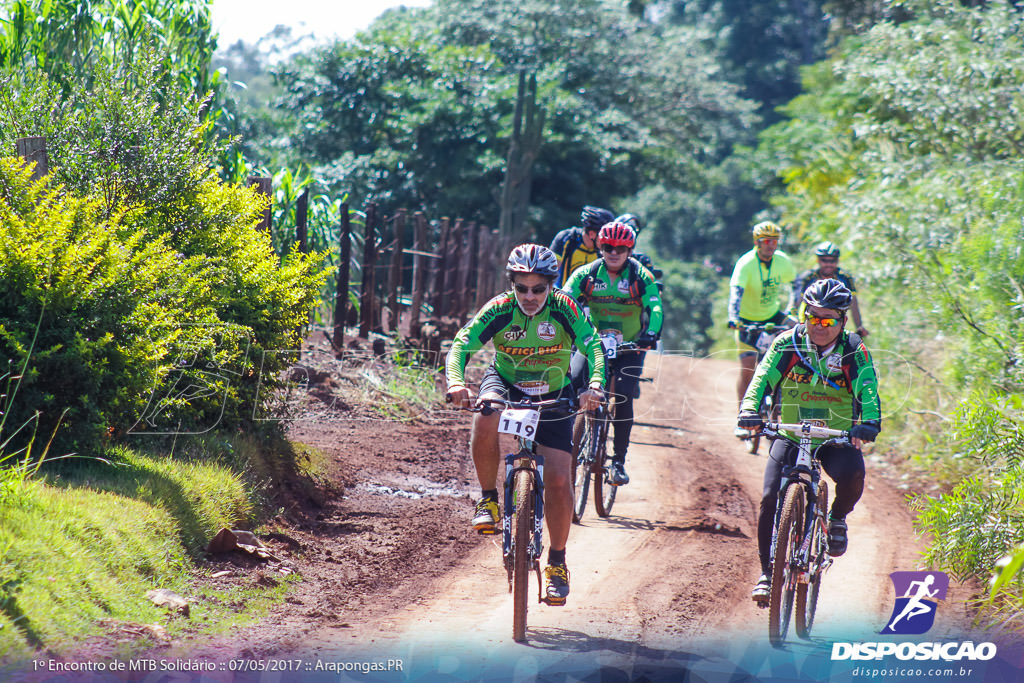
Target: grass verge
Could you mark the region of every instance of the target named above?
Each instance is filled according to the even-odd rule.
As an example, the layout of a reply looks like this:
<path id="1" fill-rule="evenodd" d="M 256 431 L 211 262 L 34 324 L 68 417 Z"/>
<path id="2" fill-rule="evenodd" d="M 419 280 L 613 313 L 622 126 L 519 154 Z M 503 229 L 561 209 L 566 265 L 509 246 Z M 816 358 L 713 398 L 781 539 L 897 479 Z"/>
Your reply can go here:
<path id="1" fill-rule="evenodd" d="M 16 667 L 40 650 L 59 656 L 72 654 L 88 639 L 117 629 L 117 625 L 144 625 L 169 637 L 199 631 L 217 632 L 256 618 L 287 591 L 287 580 L 275 586 L 253 585 L 222 590 L 197 586 L 198 561 L 210 537 L 223 526 L 248 528 L 272 513 L 265 483 L 281 475 L 281 469 L 298 459 L 285 443 L 264 444 L 242 437 L 196 439 L 173 455 L 119 448 L 108 453 L 109 462 L 83 460 L 40 471 L 36 479 L 25 479 L 0 500 L 0 665 Z M 168 588 L 190 600 L 189 618 L 153 606 L 144 594 L 155 588 Z"/>

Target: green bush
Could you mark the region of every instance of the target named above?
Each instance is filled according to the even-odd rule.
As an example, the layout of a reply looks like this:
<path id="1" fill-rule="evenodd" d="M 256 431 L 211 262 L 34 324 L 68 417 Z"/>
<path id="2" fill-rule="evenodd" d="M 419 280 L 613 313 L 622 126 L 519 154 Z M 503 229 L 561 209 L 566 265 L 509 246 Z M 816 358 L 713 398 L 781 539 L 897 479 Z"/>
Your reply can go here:
<path id="1" fill-rule="evenodd" d="M 210 170 L 211 147 L 204 143 L 199 100 L 156 68 L 161 61 L 149 54 L 129 68 L 102 62 L 86 77 L 61 101 L 44 75 L 27 76 L 19 80 L 25 87 L 8 91 L 0 106 L 13 124 L 0 135 L 45 134 L 50 140 L 51 177 L 35 183 L 17 159 L 0 159 L 0 357 L 20 368 L 38 324 L 38 337 L 10 424 L 21 424 L 39 410 L 41 434 L 48 434 L 66 411 L 54 449 L 56 453 L 92 450 L 105 438 L 126 433 L 204 432 L 217 427 L 238 426 L 262 417 L 262 408 L 288 363 L 302 327 L 325 279 L 321 255 L 290 254 L 283 262 L 274 254 L 269 235 L 255 229 L 266 202 L 249 189 L 223 184 Z"/>

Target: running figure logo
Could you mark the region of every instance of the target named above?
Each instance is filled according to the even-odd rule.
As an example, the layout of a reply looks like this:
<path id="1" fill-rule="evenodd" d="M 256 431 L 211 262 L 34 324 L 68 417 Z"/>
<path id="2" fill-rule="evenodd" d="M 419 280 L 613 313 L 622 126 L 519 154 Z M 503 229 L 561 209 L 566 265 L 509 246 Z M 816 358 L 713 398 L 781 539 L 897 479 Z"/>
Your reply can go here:
<path id="1" fill-rule="evenodd" d="M 950 579 L 945 573 L 936 571 L 898 571 L 890 574 L 897 596 L 891 617 L 881 634 L 923 634 L 932 627 L 937 609 L 937 601 L 945 599 Z"/>

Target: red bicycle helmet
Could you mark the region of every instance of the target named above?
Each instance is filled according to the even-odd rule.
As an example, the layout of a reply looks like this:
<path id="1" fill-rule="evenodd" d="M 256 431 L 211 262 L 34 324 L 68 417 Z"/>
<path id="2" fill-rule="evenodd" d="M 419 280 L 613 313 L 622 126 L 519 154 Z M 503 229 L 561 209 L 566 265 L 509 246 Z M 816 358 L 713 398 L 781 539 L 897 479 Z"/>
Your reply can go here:
<path id="1" fill-rule="evenodd" d="M 632 248 L 635 244 L 636 235 L 634 230 L 627 224 L 617 221 L 613 221 L 606 224 L 600 229 L 597 241 L 599 245 L 606 244 L 613 246 L 626 246 Z"/>

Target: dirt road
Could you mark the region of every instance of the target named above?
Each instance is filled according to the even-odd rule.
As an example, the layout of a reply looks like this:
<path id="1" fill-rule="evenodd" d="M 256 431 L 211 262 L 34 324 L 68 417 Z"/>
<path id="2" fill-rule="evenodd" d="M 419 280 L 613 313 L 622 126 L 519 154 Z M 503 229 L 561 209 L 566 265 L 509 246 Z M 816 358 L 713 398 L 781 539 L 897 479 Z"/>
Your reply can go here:
<path id="1" fill-rule="evenodd" d="M 633 482 L 621 490 L 612 517 L 602 521 L 589 509 L 581 525 L 573 527 L 567 550 L 573 594 L 563 609 L 531 604 L 526 646 L 511 642 L 511 603 L 496 541 L 463 531 L 464 519 L 449 514 L 468 515 L 469 500 L 444 508 L 444 550 L 397 569 L 405 579 L 389 581 L 357 611 L 347 611 L 342 627 L 324 619 L 289 643 L 291 648 L 322 659 L 401 658 L 421 672 L 468 679 L 532 675 L 547 672 L 586 674 L 598 667 L 609 667 L 629 676 L 686 669 L 715 676 L 744 673 L 769 679 L 799 666 L 815 678 L 832 640 L 874 640 L 893 606 L 892 571 L 917 569 L 919 546 L 902 493 L 869 468 L 866 493 L 850 518 L 850 552 L 837 560 L 825 577 L 813 641 L 800 641 L 790 632 L 790 643 L 782 653 L 767 647 L 767 614 L 749 600 L 749 591 L 758 574 L 755 529 L 766 447 L 752 457 L 731 434 L 735 412 L 735 360 L 694 359 L 669 354 L 649 357 L 645 374 L 656 380 L 643 388 L 627 466 Z M 949 603 L 932 635 L 939 637 L 964 623 L 964 610 Z M 457 476 L 462 493 L 477 495 L 471 467 L 462 463 Z M 439 540 L 421 537 L 421 544 Z"/>

